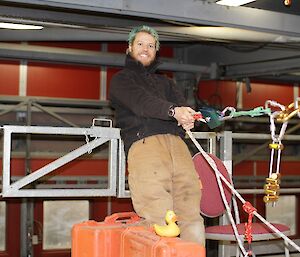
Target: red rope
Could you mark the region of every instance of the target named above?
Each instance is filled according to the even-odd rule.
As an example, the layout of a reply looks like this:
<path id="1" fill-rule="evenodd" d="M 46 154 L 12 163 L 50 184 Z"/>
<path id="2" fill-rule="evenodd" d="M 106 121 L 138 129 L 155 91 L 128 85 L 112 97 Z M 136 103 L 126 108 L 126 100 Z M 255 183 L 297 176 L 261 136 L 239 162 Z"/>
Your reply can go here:
<path id="1" fill-rule="evenodd" d="M 199 120 L 204 118 L 203 117 L 201 113 L 195 113 L 193 116 L 195 120 Z"/>
<path id="2" fill-rule="evenodd" d="M 250 202 L 245 202 L 243 205 L 243 207 L 244 211 L 248 213 L 248 222 L 245 223 L 245 237 L 248 242 L 249 246 L 249 248 L 252 241 L 252 220 L 254 215 L 253 212 L 257 211 L 252 205 Z M 252 255 L 252 253 L 251 251 L 247 252 L 251 255 Z"/>

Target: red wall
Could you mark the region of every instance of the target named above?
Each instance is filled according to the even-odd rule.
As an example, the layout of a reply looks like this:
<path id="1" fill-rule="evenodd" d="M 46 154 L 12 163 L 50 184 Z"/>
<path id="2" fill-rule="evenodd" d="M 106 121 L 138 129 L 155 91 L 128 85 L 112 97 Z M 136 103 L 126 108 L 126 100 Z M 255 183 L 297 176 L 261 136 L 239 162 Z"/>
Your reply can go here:
<path id="1" fill-rule="evenodd" d="M 26 96 L 37 96 L 61 98 L 68 98 L 94 100 L 99 100 L 101 87 L 106 87 L 108 95 L 111 78 L 120 68 L 107 67 L 107 85 L 100 85 L 100 68 L 76 65 L 56 64 L 37 62 L 28 62 Z M 289 86 L 264 84 L 260 83 L 251 83 L 252 91 L 249 95 L 243 86 L 243 108 L 247 109 L 259 106 L 263 106 L 266 100 L 275 100 L 286 105 L 293 101 L 293 88 Z M 210 104 L 223 108 L 227 106 L 236 106 L 236 83 L 229 81 L 200 81 L 198 96 Z M 0 256 L 6 256 L 15 257 L 19 256 L 20 248 L 20 199 L 5 199 L 7 203 L 7 252 L 0 252 Z M 68 164 L 56 171 L 56 175 L 76 175 L 91 176 L 99 174 L 107 175 L 107 160 L 83 160 L 79 159 Z M 9 61 L 0 61 L 0 95 L 19 96 L 19 62 Z M 30 45 L 37 45 L 73 49 L 101 51 L 101 43 L 90 43 L 57 42 L 53 43 L 37 42 Z M 107 213 L 107 197 L 90 198 L 90 218 L 99 221 L 103 220 Z M 119 199 L 111 197 L 112 212 L 131 211 L 132 207 L 130 199 Z M 43 251 L 41 243 L 34 248 L 36 257 L 65 257 L 70 255 L 70 251 Z M 243 162 L 235 167 L 234 175 L 252 175 L 253 162 Z M 24 159 L 15 157 L 12 161 L 12 175 L 23 175 L 25 166 Z M 299 162 L 282 163 L 283 173 L 287 175 L 298 175 Z M 35 209 L 34 213 L 36 222 L 43 223 L 43 199 L 35 199 Z M 107 48 L 108 52 L 125 53 L 128 44 L 109 43 Z M 33 159 L 31 163 L 33 171 L 50 162 L 52 159 Z M 268 175 L 268 162 L 257 162 L 258 175 Z M 169 47 L 161 47 L 160 57 L 173 57 L 173 49 Z M 258 201 L 257 207 L 260 213 L 264 214 L 264 205 L 262 201 Z M 245 196 L 249 201 L 253 202 L 253 196 Z M 300 223 L 298 223 L 298 234 L 300 230 Z M 300 208 L 300 203 L 298 198 L 298 208 Z"/>
<path id="2" fill-rule="evenodd" d="M 0 95 L 6 95 L 17 96 L 19 93 L 19 62 L 11 61 L 1 61 L 0 64 Z"/>
<path id="3" fill-rule="evenodd" d="M 283 85 L 270 84 L 256 83 L 251 83 L 251 92 L 247 93 L 246 87 L 244 84 L 242 91 L 242 99 L 243 109 L 249 109 L 254 108 L 260 106 L 264 107 L 266 100 L 273 100 L 278 102 L 284 105 L 287 105 L 294 101 L 293 86 Z M 228 106 L 236 107 L 236 95 L 237 93 L 236 82 L 230 81 L 201 81 L 199 84 L 198 97 L 213 106 L 219 107 L 223 109 Z"/>
<path id="4" fill-rule="evenodd" d="M 37 63 L 30 62 L 28 63 L 27 94 L 29 96 L 41 96 L 46 97 L 88 99 L 95 100 L 99 99 L 100 91 L 100 69 L 98 68 L 86 67 L 69 65 Z"/>

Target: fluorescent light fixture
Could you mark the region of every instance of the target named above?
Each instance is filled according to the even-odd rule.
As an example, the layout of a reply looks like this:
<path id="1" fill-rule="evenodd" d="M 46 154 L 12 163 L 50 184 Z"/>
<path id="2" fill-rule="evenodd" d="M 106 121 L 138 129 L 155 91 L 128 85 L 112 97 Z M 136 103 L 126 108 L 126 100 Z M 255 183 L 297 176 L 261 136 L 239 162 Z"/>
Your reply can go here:
<path id="1" fill-rule="evenodd" d="M 42 26 L 34 25 L 30 25 L 14 23 L 10 23 L 0 22 L 0 28 L 6 29 L 10 29 L 25 30 L 34 30 L 43 29 L 43 27 Z"/>
<path id="2" fill-rule="evenodd" d="M 254 2 L 256 0 L 221 0 L 215 3 L 217 4 L 229 6 L 239 6 L 250 3 L 250 2 Z"/>

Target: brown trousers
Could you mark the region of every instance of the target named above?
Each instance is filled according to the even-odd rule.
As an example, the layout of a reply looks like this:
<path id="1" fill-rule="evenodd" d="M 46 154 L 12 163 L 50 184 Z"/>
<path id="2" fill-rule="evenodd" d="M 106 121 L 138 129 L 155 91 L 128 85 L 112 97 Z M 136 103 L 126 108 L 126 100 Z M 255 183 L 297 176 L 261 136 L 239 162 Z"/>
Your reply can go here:
<path id="1" fill-rule="evenodd" d="M 205 236 L 203 220 L 200 214 L 201 184 L 199 180 L 189 151 L 185 143 L 180 137 L 168 134 L 164 135 L 156 135 L 145 138 L 134 143 L 129 150 L 128 156 L 129 186 L 134 209 L 138 215 L 144 218 L 151 224 L 155 224 L 165 225 L 165 215 L 167 210 L 174 210 L 179 219 L 178 224 L 181 231 L 180 237 L 185 240 L 197 242 L 205 246 Z"/>

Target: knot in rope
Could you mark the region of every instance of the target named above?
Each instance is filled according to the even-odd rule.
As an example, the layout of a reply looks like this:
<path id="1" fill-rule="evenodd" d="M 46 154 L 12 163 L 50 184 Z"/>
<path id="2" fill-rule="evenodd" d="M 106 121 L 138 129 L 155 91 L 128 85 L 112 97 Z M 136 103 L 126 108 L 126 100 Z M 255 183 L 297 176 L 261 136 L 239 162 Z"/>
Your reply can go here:
<path id="1" fill-rule="evenodd" d="M 251 203 L 246 201 L 243 205 L 243 209 L 247 214 L 248 212 L 248 222 L 245 223 L 245 237 L 248 242 L 249 246 L 251 244 L 252 240 L 252 221 L 254 214 L 255 211 L 257 211 L 257 209 L 253 207 Z"/>

